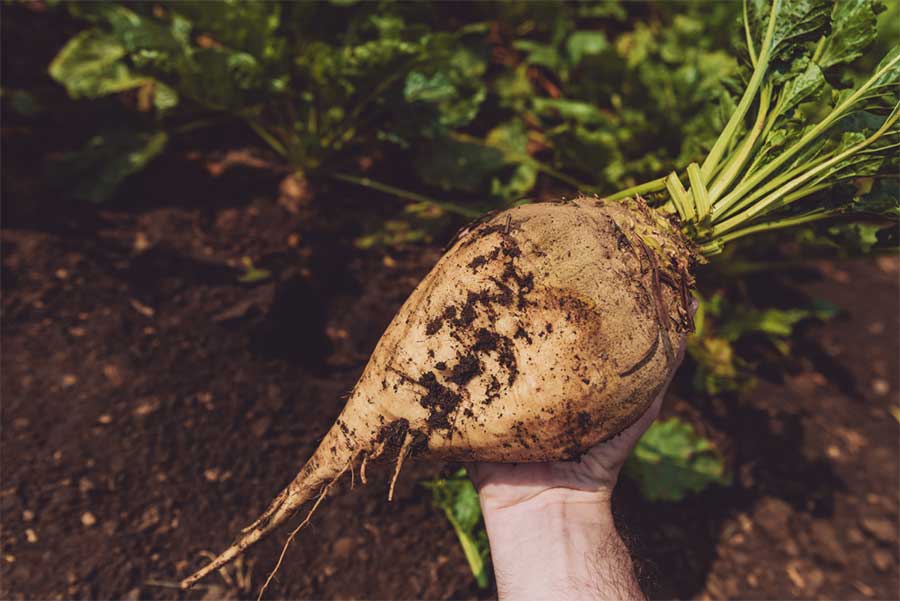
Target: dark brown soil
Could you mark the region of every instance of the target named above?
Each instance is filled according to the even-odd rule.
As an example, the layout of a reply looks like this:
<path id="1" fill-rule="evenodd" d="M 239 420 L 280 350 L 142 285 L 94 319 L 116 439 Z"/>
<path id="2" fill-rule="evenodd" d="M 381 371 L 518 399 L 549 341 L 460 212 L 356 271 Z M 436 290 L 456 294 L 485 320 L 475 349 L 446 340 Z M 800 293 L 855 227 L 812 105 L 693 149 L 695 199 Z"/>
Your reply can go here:
<path id="1" fill-rule="evenodd" d="M 419 401 L 421 405 L 430 411 L 427 423 L 433 429 L 451 430 L 453 426 L 450 417 L 458 406 L 461 400 L 460 395 L 439 383 L 433 372 L 426 372 L 417 381 L 426 391 Z"/>
<path id="2" fill-rule="evenodd" d="M 450 328 L 450 335 L 460 342 L 463 350 L 458 350 L 452 366 L 442 361 L 434 363 L 434 370 L 449 371 L 443 378 L 458 391 L 484 370 L 483 357 L 495 353 L 499 365 L 507 372 L 506 383 L 511 386 L 519 373 L 512 340 L 481 326 L 472 333 L 473 323 L 482 312 L 492 319 L 496 317 L 498 309 L 512 306 L 515 298 L 519 309 L 528 303 L 527 296 L 534 288 L 533 274 L 520 274 L 516 261 L 522 254 L 506 226 L 490 226 L 482 225 L 474 230 L 464 245 L 479 237 L 500 233 L 500 244 L 490 253 L 476 257 L 467 265 L 475 272 L 489 262 L 502 260 L 504 269 L 500 279 L 492 277 L 489 287 L 476 291 L 468 290 L 465 302 L 457 305 L 448 305 L 439 314 L 426 323 L 425 336 L 436 335 L 444 326 Z M 419 399 L 420 404 L 429 410 L 428 424 L 431 429 L 454 430 L 452 415 L 463 399 L 459 393 L 440 383 L 434 371 L 426 371 L 415 380 L 426 392 Z M 493 375 L 483 402 L 488 405 L 499 395 L 501 382 Z M 520 328 L 523 338 L 530 344 L 531 338 Z M 471 415 L 473 410 L 467 406 L 465 413 Z M 515 287 L 515 291 L 507 283 Z"/>
<path id="3" fill-rule="evenodd" d="M 448 381 L 458 385 L 464 385 L 477 375 L 481 373 L 482 369 L 481 363 L 477 355 L 473 353 L 467 353 L 460 358 L 458 363 L 452 369 Z"/>
<path id="4" fill-rule="evenodd" d="M 271 200 L 249 198 L 244 206 L 221 206 L 222 197 L 193 190 L 187 198 L 216 198 L 196 205 L 95 211 L 90 207 L 57 217 L 62 224 L 10 224 L 4 231 L 2 417 L 3 598 L 169 598 L 185 596 L 170 585 L 205 561 L 200 552 L 222 549 L 297 471 L 336 416 L 375 342 L 405 296 L 438 255 L 432 248 L 398 256 L 395 268 L 383 267 L 380 256 L 351 253 L 352 241 L 342 234 L 331 247 L 314 247 L 314 239 L 332 236 L 333 230 L 304 227 L 313 213 L 293 215 Z M 369 466 L 370 486 L 330 500 L 290 556 L 269 594 L 298 598 L 441 598 L 478 596 L 452 529 L 417 482 L 437 474 L 435 466 L 410 464 L 404 472 L 392 504 L 386 502 L 388 474 L 384 466 Z M 254 594 L 276 559 L 282 540 L 267 542 L 241 565 L 250 578 L 241 585 L 215 577 L 188 597 Z M 238 283 L 237 261 L 245 254 L 276 275 L 252 287 Z M 299 233 L 301 243 L 293 247 L 288 240 Z M 149 181 L 172 166 L 162 164 Z M 417 526 L 428 522 L 428 536 Z"/>

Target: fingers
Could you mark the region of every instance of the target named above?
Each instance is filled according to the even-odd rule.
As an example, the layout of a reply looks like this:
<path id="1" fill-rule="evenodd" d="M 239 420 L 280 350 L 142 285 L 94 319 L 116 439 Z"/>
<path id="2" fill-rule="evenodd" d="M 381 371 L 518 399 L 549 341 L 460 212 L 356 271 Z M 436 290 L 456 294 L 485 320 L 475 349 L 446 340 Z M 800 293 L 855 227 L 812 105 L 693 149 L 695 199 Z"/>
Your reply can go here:
<path id="1" fill-rule="evenodd" d="M 630 449 L 657 418 L 660 412 L 663 401 L 678 368 L 683 360 L 686 350 L 686 343 L 687 337 L 684 337 L 679 345 L 673 367 L 670 371 L 664 384 L 660 389 L 655 399 L 644 413 L 637 421 L 622 432 L 618 437 L 627 442 L 628 450 L 630 453 Z M 692 311 L 696 310 L 696 301 L 694 301 L 691 306 Z"/>
<path id="2" fill-rule="evenodd" d="M 667 384 L 653 402 L 639 419 L 625 431 L 630 433 L 633 431 L 637 433 L 635 440 L 640 437 L 658 416 L 660 412 L 661 408 L 668 386 Z"/>

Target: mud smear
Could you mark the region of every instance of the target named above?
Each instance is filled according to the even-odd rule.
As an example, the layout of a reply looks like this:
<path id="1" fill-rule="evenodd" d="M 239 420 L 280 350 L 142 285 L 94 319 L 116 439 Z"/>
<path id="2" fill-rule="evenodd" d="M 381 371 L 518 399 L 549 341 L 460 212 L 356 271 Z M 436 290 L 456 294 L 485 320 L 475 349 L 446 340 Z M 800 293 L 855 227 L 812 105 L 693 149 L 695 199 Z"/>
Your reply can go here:
<path id="1" fill-rule="evenodd" d="M 460 386 L 463 386 L 476 376 L 482 372 L 482 365 L 480 360 L 473 352 L 460 358 L 459 363 L 453 367 L 450 377 L 446 380 Z"/>
<path id="2" fill-rule="evenodd" d="M 400 418 L 382 425 L 376 438 L 376 442 L 384 442 L 386 446 L 396 453 L 399 453 L 407 433 L 412 434 L 412 442 L 410 445 L 410 453 L 414 455 L 426 450 L 428 446 L 428 437 L 425 433 L 418 430 L 410 429 L 408 420 L 404 418 Z"/>
<path id="3" fill-rule="evenodd" d="M 497 353 L 497 358 L 498 362 L 508 373 L 508 384 L 511 385 L 515 382 L 518 374 L 518 370 L 516 358 L 514 350 L 514 342 L 508 337 L 501 335 L 486 328 L 479 328 L 476 333 L 473 351 L 481 353 Z"/>
<path id="4" fill-rule="evenodd" d="M 456 307 L 451 305 L 446 307 L 440 316 L 429 321 L 426 325 L 426 334 L 430 336 L 438 332 L 441 328 L 446 320 L 452 320 L 456 317 L 457 311 Z"/>
<path id="5" fill-rule="evenodd" d="M 498 261 L 503 261 L 499 277 L 490 277 L 485 288 L 467 291 L 464 302 L 445 307 L 440 315 L 427 322 L 425 332 L 427 336 L 435 335 L 447 326 L 451 328 L 450 335 L 461 344 L 464 350 L 457 351 L 454 364 L 449 365 L 450 373 L 445 375 L 445 384 L 440 382 L 434 372 L 424 373 L 416 382 L 427 390 L 419 402 L 429 410 L 428 427 L 449 430 L 453 429 L 453 415 L 458 409 L 463 397 L 462 388 L 485 371 L 483 357 L 493 356 L 506 374 L 506 385 L 512 385 L 519 375 L 514 340 L 484 327 L 473 329 L 472 325 L 482 315 L 492 322 L 501 314 L 508 313 L 511 308 L 522 310 L 530 304 L 529 295 L 534 289 L 534 276 L 519 269 L 516 262 L 523 255 L 518 243 L 511 233 L 519 226 L 511 223 L 480 227 L 472 233 L 473 240 L 496 234 L 501 235 L 497 245 L 491 251 L 473 258 L 466 266 L 474 273 Z M 504 384 L 497 374 L 491 374 L 486 384 L 485 395 L 481 402 L 487 406 L 499 397 Z M 532 337 L 520 325 L 514 337 L 526 344 L 532 344 Z M 441 361 L 434 364 L 434 369 L 439 372 L 447 372 L 449 362 Z M 472 409 L 467 407 L 464 412 L 469 416 L 473 415 Z"/>
<path id="6" fill-rule="evenodd" d="M 426 389 L 426 394 L 419 399 L 421 405 L 429 410 L 427 424 L 431 430 L 440 429 L 451 431 L 452 423 L 449 418 L 451 414 L 455 412 L 462 400 L 460 395 L 440 383 L 433 372 L 427 372 L 419 378 L 418 383 Z"/>

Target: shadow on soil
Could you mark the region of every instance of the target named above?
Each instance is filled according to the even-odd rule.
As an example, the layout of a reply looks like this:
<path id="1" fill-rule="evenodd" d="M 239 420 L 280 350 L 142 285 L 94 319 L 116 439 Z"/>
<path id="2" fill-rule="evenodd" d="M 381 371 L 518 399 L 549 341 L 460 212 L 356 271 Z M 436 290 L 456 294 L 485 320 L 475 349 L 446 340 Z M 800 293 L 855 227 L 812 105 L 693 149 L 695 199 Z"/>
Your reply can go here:
<path id="1" fill-rule="evenodd" d="M 807 512 L 819 517 L 828 517 L 833 511 L 836 493 L 845 489 L 846 485 L 825 460 L 804 460 L 804 436 L 802 420 L 799 416 L 786 413 L 775 414 L 741 404 L 730 405 L 726 419 L 707 409 L 700 411 L 703 419 L 717 431 L 717 440 L 724 440 L 733 463 L 734 484 L 729 488 L 714 487 L 678 503 L 651 503 L 642 498 L 636 484 L 626 478 L 621 480 L 614 500 L 618 525 L 631 543 L 645 590 L 654 598 L 695 598 L 704 590 L 712 562 L 717 559 L 721 540 L 736 533 L 726 531 L 724 524 L 742 513 L 752 515 L 761 500 L 773 498 L 782 500 L 796 510 Z M 755 515 L 756 522 L 772 520 L 771 530 L 778 542 L 791 535 L 787 530 L 778 535 L 778 523 L 789 518 L 785 515 Z"/>

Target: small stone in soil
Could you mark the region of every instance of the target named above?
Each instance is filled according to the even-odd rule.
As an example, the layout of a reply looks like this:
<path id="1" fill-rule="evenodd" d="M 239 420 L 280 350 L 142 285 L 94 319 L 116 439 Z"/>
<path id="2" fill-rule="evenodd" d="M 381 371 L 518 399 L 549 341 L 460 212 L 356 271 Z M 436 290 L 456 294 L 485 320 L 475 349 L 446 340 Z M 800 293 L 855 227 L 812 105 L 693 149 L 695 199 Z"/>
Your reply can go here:
<path id="1" fill-rule="evenodd" d="M 133 588 L 124 595 L 123 600 L 125 601 L 140 601 L 142 597 L 140 588 Z"/>
<path id="2" fill-rule="evenodd" d="M 885 326 L 884 322 L 880 321 L 875 321 L 868 324 L 866 328 L 869 333 L 873 335 L 878 335 L 882 334 L 885 330 Z"/>
<path id="3" fill-rule="evenodd" d="M 782 544 L 782 549 L 784 553 L 791 557 L 796 557 L 799 555 L 800 551 L 798 544 L 792 539 L 788 539 Z"/>
<path id="4" fill-rule="evenodd" d="M 876 378 L 871 381 L 871 387 L 874 394 L 878 396 L 886 396 L 890 391 L 890 385 L 888 381 L 882 378 Z"/>
<path id="5" fill-rule="evenodd" d="M 90 512 L 84 512 L 81 517 L 81 523 L 86 527 L 91 527 L 96 524 L 96 517 Z"/>
<path id="6" fill-rule="evenodd" d="M 342 537 L 335 541 L 332 547 L 332 551 L 335 557 L 341 559 L 345 559 L 349 557 L 354 547 L 354 541 L 348 537 Z"/>
<path id="7" fill-rule="evenodd" d="M 788 563 L 786 569 L 787 575 L 796 587 L 808 593 L 813 593 L 821 587 L 825 580 L 825 575 L 820 569 L 799 560 L 793 560 Z"/>
<path id="8" fill-rule="evenodd" d="M 148 415 L 156 411 L 159 407 L 159 401 L 156 399 L 150 398 L 152 399 L 146 399 L 139 403 L 137 407 L 133 410 L 133 414 L 140 417 Z"/>
<path id="9" fill-rule="evenodd" d="M 788 528 L 792 510 L 789 504 L 780 499 L 770 497 L 760 501 L 754 513 L 756 522 L 764 532 L 774 540 L 780 540 L 789 535 Z"/>
<path id="10" fill-rule="evenodd" d="M 867 597 L 872 597 L 875 593 L 874 589 L 864 583 L 860 581 L 854 581 L 853 586 L 861 593 Z"/>
<path id="11" fill-rule="evenodd" d="M 873 554 L 872 558 L 874 566 L 881 572 L 886 572 L 895 564 L 892 554 L 882 549 L 878 549 Z"/>
<path id="12" fill-rule="evenodd" d="M 897 542 L 897 525 L 890 520 L 882 518 L 877 518 L 863 517 L 860 522 L 863 529 L 878 541 L 887 544 L 891 544 Z"/>
<path id="13" fill-rule="evenodd" d="M 148 530 L 156 526 L 160 521 L 160 512 L 157 506 L 149 506 L 142 514 L 139 522 L 137 525 L 137 531 L 142 532 Z"/>
<path id="14" fill-rule="evenodd" d="M 269 429 L 271 425 L 271 418 L 267 416 L 263 416 L 253 421 L 251 425 L 251 431 L 257 438 L 261 438 L 265 436 Z"/>
<path id="15" fill-rule="evenodd" d="M 811 536 L 815 544 L 814 552 L 824 560 L 839 564 L 846 564 L 847 552 L 838 540 L 837 534 L 832 524 L 828 522 L 818 520 L 813 522 L 810 531 Z"/>

